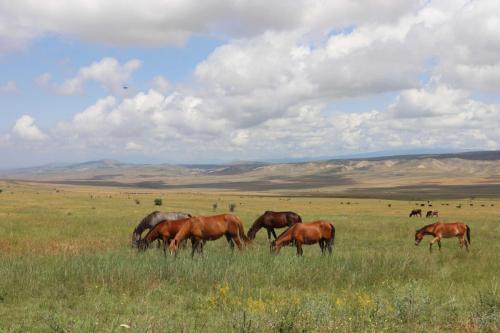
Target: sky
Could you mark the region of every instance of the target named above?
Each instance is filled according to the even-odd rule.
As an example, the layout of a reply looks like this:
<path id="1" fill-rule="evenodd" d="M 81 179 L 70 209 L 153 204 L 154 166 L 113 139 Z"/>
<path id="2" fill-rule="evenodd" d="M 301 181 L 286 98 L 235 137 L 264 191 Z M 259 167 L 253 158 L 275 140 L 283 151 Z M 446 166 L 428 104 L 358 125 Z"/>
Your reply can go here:
<path id="1" fill-rule="evenodd" d="M 489 150 L 500 148 L 500 6 L 497 0 L 462 1 L 320 0 L 273 1 L 213 0 L 128 1 L 124 0 L 47 1 L 0 0 L 0 168 L 39 165 L 54 162 L 77 162 L 107 158 L 139 163 L 207 163 L 243 160 L 276 160 L 346 155 L 380 151 Z"/>

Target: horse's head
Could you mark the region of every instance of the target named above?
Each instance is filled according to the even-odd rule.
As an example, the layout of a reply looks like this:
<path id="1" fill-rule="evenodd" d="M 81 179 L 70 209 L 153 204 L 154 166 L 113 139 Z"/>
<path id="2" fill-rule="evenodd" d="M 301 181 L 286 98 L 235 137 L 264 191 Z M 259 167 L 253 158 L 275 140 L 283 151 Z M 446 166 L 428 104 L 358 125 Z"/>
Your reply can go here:
<path id="1" fill-rule="evenodd" d="M 417 247 L 422 240 L 424 235 L 424 233 L 420 230 L 416 230 L 415 235 L 415 244 Z"/>
<path id="2" fill-rule="evenodd" d="M 270 243 L 270 252 L 273 254 L 277 254 L 279 252 L 279 248 L 276 246 L 276 242 L 275 240 Z"/>
<path id="3" fill-rule="evenodd" d="M 140 234 L 139 234 L 135 232 L 132 235 L 132 247 L 137 247 L 139 243 L 140 239 Z"/>
<path id="4" fill-rule="evenodd" d="M 144 251 L 148 248 L 150 243 L 149 243 L 147 239 L 139 239 L 137 242 L 137 249 L 140 251 Z"/>

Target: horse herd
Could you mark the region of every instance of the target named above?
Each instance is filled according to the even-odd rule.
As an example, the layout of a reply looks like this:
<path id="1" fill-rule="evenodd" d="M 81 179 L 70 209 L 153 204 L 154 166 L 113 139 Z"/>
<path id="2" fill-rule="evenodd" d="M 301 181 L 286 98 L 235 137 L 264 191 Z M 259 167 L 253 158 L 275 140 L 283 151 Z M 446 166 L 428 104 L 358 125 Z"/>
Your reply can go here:
<path id="1" fill-rule="evenodd" d="M 158 247 L 162 245 L 165 256 L 168 249 L 171 254 L 176 255 L 181 247 L 185 247 L 189 239 L 191 243 L 191 257 L 196 253 L 203 253 L 203 248 L 206 242 L 216 240 L 225 236 L 231 250 L 235 248 L 242 249 L 244 245 L 251 243 L 260 229 L 266 229 L 271 252 L 277 255 L 283 246 L 292 245 L 296 247 L 298 257 L 303 255 L 302 245 L 318 244 L 323 255 L 326 251 L 331 254 L 335 239 L 335 228 L 332 223 L 324 220 L 319 220 L 303 224 L 301 216 L 293 212 L 279 212 L 267 211 L 256 220 L 245 235 L 243 224 L 238 216 L 231 214 L 222 214 L 211 216 L 193 216 L 187 213 L 177 212 L 164 212 L 154 211 L 142 219 L 134 230 L 132 236 L 132 246 L 141 251 L 147 250 L 154 241 L 158 241 Z M 428 249 L 432 250 L 432 246 L 436 241 L 441 250 L 441 238 L 457 237 L 461 248 L 465 245 L 467 251 L 470 244 L 470 227 L 461 222 L 449 223 L 443 223 L 439 222 L 425 226 L 415 231 L 415 245 L 419 245 L 424 235 L 431 235 L 433 238 Z M 287 228 L 284 232 L 277 236 L 274 229 Z M 145 236 L 141 238 L 142 234 L 145 230 L 149 230 Z M 272 235 L 275 240 L 270 240 Z"/>

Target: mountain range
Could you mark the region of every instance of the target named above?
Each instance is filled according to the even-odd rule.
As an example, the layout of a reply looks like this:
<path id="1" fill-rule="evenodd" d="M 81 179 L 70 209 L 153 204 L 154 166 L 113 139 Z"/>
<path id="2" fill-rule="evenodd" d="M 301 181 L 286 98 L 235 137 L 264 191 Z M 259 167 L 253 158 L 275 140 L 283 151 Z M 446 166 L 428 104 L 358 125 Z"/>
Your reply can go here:
<path id="1" fill-rule="evenodd" d="M 100 186 L 112 186 L 165 189 L 202 189 L 259 192 L 270 192 L 289 195 L 304 195 L 411 198 L 435 196 L 459 197 L 500 195 L 500 151 L 480 151 L 463 153 L 406 155 L 363 158 L 349 158 L 293 163 L 271 163 L 244 161 L 226 164 L 189 164 L 181 165 L 159 164 L 130 164 L 108 159 L 74 164 L 51 164 L 43 166 L 0 171 L 0 178 L 6 180 L 26 181 L 61 184 Z"/>

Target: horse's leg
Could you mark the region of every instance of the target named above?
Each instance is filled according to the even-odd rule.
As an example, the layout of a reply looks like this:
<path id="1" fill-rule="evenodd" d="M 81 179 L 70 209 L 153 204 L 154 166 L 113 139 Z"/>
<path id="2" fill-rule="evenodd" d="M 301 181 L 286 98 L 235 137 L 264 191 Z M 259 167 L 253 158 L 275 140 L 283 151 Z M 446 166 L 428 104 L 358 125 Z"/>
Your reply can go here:
<path id="1" fill-rule="evenodd" d="M 272 233 L 271 235 L 271 230 L 267 228 L 266 229 L 268 237 L 268 242 L 271 242 L 271 237 Z"/>
<path id="2" fill-rule="evenodd" d="M 157 248 L 160 249 L 161 247 L 161 242 L 159 238 L 157 240 Z"/>
<path id="3" fill-rule="evenodd" d="M 439 249 L 440 252 L 441 250 L 441 241 L 439 238 L 437 241 Z"/>
<path id="4" fill-rule="evenodd" d="M 429 245 L 429 249 L 431 253 L 432 251 L 432 246 L 435 242 L 439 240 L 439 237 L 436 237 L 432 239 Z"/>
<path id="5" fill-rule="evenodd" d="M 302 256 L 303 252 L 302 248 L 302 244 L 301 243 L 296 241 L 295 245 L 296 245 L 297 252 L 297 256 Z"/>
<path id="6" fill-rule="evenodd" d="M 277 240 L 277 236 L 274 229 L 275 228 L 271 228 L 271 231 L 273 235 L 275 240 Z"/>
<path id="7" fill-rule="evenodd" d="M 228 234 L 225 235 L 228 243 L 230 247 L 231 251 L 234 251 L 234 244 L 232 235 Z"/>
<path id="8" fill-rule="evenodd" d="M 325 251 L 325 244 L 323 240 L 321 240 L 320 239 L 319 244 L 321 251 L 322 255 L 326 254 L 324 253 Z"/>
<path id="9" fill-rule="evenodd" d="M 330 255 L 332 254 L 332 242 L 330 239 L 327 243 L 327 248 L 329 252 L 329 256 Z"/>
<path id="10" fill-rule="evenodd" d="M 163 252 L 165 257 L 166 257 L 167 247 L 169 243 L 167 238 L 165 238 L 167 237 L 163 238 Z"/>
<path id="11" fill-rule="evenodd" d="M 236 243 L 237 246 L 239 250 L 242 250 L 242 245 L 238 235 L 234 235 L 233 238 L 233 242 Z M 234 245 L 233 243 L 233 247 L 234 249 Z"/>

